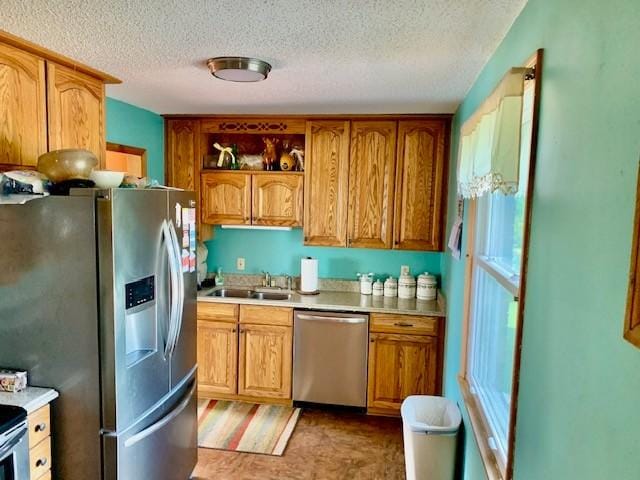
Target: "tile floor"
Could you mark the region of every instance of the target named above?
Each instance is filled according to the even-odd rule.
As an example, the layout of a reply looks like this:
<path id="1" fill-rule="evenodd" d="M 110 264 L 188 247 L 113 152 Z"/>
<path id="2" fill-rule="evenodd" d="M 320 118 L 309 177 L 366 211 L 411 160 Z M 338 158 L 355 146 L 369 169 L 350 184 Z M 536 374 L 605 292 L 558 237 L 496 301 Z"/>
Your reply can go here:
<path id="1" fill-rule="evenodd" d="M 378 417 L 342 412 L 333 412 L 305 409 L 282 457 L 222 451 L 209 449 L 199 449 L 199 461 L 194 474 L 194 480 L 286 480 L 290 479 L 311 480 L 387 480 L 404 479 L 404 464 L 401 421 L 397 418 Z"/>

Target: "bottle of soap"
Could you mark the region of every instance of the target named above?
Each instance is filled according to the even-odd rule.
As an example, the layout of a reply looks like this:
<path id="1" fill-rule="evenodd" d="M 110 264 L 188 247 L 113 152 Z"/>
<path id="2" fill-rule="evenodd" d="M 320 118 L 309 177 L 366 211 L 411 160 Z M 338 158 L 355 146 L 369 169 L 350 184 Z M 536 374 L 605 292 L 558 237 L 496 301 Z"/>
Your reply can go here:
<path id="1" fill-rule="evenodd" d="M 217 273 L 215 279 L 216 286 L 223 286 L 224 284 L 224 278 L 221 267 L 218 267 Z"/>

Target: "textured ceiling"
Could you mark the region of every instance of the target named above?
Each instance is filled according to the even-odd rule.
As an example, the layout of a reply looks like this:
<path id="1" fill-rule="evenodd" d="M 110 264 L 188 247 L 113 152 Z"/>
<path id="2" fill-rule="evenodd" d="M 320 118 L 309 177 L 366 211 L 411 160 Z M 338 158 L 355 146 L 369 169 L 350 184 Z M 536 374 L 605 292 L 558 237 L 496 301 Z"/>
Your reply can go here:
<path id="1" fill-rule="evenodd" d="M 526 2 L 522 0 L 339 0 L 55 0 L 0 0 L 0 28 L 123 79 L 123 85 L 107 86 L 108 95 L 159 113 L 446 113 L 454 111 Z M 236 84 L 215 79 L 209 73 L 205 64 L 207 57 L 227 55 L 255 56 L 271 63 L 274 69 L 267 81 L 251 84 Z"/>

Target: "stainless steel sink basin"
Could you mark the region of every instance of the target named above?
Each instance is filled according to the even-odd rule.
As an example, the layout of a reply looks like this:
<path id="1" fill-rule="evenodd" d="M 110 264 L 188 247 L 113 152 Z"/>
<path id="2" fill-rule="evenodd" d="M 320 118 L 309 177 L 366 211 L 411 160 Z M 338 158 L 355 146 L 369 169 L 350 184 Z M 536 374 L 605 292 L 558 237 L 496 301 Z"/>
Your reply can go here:
<path id="1" fill-rule="evenodd" d="M 291 299 L 291 294 L 280 293 L 264 292 L 254 292 L 250 297 L 254 299 L 265 300 L 287 300 Z"/>
<path id="2" fill-rule="evenodd" d="M 223 289 L 216 290 L 210 293 L 210 296 L 226 298 L 245 298 L 263 300 L 288 300 L 292 298 L 292 295 L 288 293 L 268 292 L 259 292 L 251 289 L 231 288 L 221 288 Z"/>
<path id="3" fill-rule="evenodd" d="M 227 298 L 229 297 L 234 298 L 252 298 L 252 294 L 254 294 L 254 291 L 249 289 L 220 289 L 211 293 L 210 296 L 220 297 Z"/>

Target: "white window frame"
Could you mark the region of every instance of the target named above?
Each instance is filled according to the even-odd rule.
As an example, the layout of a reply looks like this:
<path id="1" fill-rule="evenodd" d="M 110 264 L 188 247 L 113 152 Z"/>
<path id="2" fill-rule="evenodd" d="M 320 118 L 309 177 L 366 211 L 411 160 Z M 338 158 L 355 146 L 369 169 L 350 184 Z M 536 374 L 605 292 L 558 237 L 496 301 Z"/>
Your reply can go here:
<path id="1" fill-rule="evenodd" d="M 477 253 L 476 245 L 484 243 L 484 239 L 475 239 L 477 222 L 487 223 L 488 219 L 480 218 L 478 200 L 468 201 L 468 213 L 465 228 L 467 232 L 467 251 L 466 260 L 461 371 L 459 381 L 475 437 L 489 480 L 508 480 L 512 478 L 520 359 L 520 352 L 526 282 L 526 275 L 533 182 L 535 164 L 542 56 L 542 50 L 538 50 L 536 54 L 525 66 L 535 68 L 535 80 L 530 80 L 526 88 L 534 88 L 532 120 L 532 130 L 525 201 L 523 241 L 521 267 L 520 272 L 513 272 L 506 269 L 493 259 Z M 477 279 L 474 273 L 480 269 L 488 275 L 510 294 L 518 303 L 511 389 L 511 402 L 506 398 L 496 398 L 495 392 L 489 392 L 476 382 L 470 373 L 469 363 L 472 359 L 473 313 L 472 308 L 473 304 L 472 297 Z M 498 416 L 508 415 L 508 432 L 501 431 Z M 495 434 L 495 429 L 500 429 L 501 436 Z"/>

